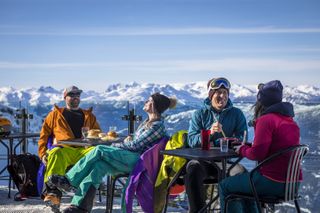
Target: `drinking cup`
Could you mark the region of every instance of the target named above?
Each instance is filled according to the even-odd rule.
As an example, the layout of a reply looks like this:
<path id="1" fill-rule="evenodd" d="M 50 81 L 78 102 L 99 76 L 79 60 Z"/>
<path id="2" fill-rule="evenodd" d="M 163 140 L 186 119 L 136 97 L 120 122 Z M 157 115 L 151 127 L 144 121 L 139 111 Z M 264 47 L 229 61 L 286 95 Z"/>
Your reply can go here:
<path id="1" fill-rule="evenodd" d="M 89 127 L 82 127 L 81 130 L 82 135 L 84 140 L 87 140 L 88 135 L 89 131 Z"/>
<path id="2" fill-rule="evenodd" d="M 209 134 L 208 130 L 201 130 L 201 146 L 202 150 L 209 150 L 210 148 Z"/>
<path id="3" fill-rule="evenodd" d="M 227 138 L 221 138 L 219 139 L 220 143 L 220 151 L 223 152 L 228 152 L 228 147 L 229 139 Z"/>
<path id="4" fill-rule="evenodd" d="M 116 126 L 110 126 L 109 128 L 109 132 L 113 131 L 116 132 L 117 128 Z"/>

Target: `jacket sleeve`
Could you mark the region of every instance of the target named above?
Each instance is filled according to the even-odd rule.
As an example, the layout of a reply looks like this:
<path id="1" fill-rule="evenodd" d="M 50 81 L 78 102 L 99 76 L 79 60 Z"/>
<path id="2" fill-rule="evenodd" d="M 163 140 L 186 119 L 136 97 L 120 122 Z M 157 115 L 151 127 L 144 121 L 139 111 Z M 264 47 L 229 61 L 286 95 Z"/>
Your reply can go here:
<path id="1" fill-rule="evenodd" d="M 145 148 L 148 144 L 152 144 L 155 141 L 163 137 L 164 135 L 164 129 L 163 125 L 153 125 L 132 141 L 125 142 L 116 144 L 112 144 L 113 146 L 121 148 L 135 152 L 139 152 Z"/>
<path id="2" fill-rule="evenodd" d="M 267 117 L 261 117 L 256 123 L 254 141 L 252 147 L 246 145 L 241 147 L 240 151 L 240 155 L 247 158 L 251 160 L 255 160 L 260 161 L 266 158 L 267 154 L 268 156 L 270 146 L 272 142 L 272 137 L 274 129 L 274 124 L 269 120 L 265 118 Z"/>
<path id="3" fill-rule="evenodd" d="M 188 143 L 191 148 L 198 147 L 201 145 L 200 142 L 200 133 L 202 128 L 202 123 L 201 114 L 199 110 L 193 113 L 190 123 L 188 133 Z"/>
<path id="4" fill-rule="evenodd" d="M 90 129 L 101 129 L 99 124 L 97 120 L 95 115 L 92 113 L 91 114 L 90 118 L 91 120 L 90 125 L 91 123 Z"/>
<path id="5" fill-rule="evenodd" d="M 54 119 L 54 111 L 51 111 L 45 119 L 40 133 L 40 137 L 38 143 L 38 153 L 40 160 L 45 155 L 47 148 L 47 144 L 48 138 L 52 135 L 53 131 Z"/>

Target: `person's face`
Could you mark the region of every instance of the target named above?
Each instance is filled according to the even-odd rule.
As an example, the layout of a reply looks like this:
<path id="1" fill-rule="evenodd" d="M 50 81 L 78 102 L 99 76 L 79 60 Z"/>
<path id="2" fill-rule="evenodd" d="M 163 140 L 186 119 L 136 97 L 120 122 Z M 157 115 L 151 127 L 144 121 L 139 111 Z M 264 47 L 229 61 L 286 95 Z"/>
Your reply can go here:
<path id="1" fill-rule="evenodd" d="M 67 107 L 67 108 L 72 109 L 77 109 L 79 108 L 80 100 L 80 93 L 68 93 L 68 94 L 65 99 L 65 100 Z"/>
<path id="2" fill-rule="evenodd" d="M 145 102 L 143 109 L 145 112 L 150 113 L 154 113 L 154 108 L 153 104 L 154 106 L 154 102 L 152 98 L 153 97 L 148 97 L 150 98 L 146 101 Z"/>
<path id="3" fill-rule="evenodd" d="M 219 111 L 221 111 L 226 105 L 228 100 L 229 94 L 228 95 L 228 90 L 224 88 L 218 88 L 214 93 L 212 97 L 211 103 L 213 108 L 214 108 Z"/>

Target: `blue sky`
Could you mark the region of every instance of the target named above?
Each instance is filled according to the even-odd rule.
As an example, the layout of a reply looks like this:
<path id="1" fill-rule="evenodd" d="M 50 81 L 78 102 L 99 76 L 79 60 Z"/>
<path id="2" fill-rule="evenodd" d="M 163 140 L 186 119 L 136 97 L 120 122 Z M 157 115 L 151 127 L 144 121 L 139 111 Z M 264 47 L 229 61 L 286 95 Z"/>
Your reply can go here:
<path id="1" fill-rule="evenodd" d="M 293 85 L 307 84 L 319 86 L 320 73 L 320 1 L 314 0 L 185 0 L 64 0 L 0 0 L 0 86 L 11 86 L 16 88 L 45 86 L 49 85 L 59 89 L 75 84 L 84 89 L 102 91 L 109 85 L 115 83 L 128 83 L 134 81 L 141 83 L 186 83 L 198 81 L 205 81 L 213 77 L 224 76 L 230 79 L 232 83 L 243 84 L 256 84 L 279 78 L 284 84 Z"/>

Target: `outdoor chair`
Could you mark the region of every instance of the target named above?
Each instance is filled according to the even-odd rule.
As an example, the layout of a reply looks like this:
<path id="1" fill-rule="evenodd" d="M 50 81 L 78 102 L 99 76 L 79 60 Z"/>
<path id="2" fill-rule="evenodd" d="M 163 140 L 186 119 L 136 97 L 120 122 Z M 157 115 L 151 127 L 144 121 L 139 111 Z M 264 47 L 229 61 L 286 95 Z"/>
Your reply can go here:
<path id="1" fill-rule="evenodd" d="M 122 193 L 122 196 L 126 196 L 126 199 L 121 200 L 126 202 L 125 204 L 127 212 L 132 212 L 132 203 L 134 196 L 144 212 L 148 212 L 151 208 L 153 203 L 153 188 L 155 179 L 163 157 L 160 153 L 160 150 L 163 150 L 169 138 L 163 137 L 154 145 L 142 154 L 140 158 L 134 168 L 130 174 L 122 174 L 114 176 L 109 176 L 107 186 L 107 197 L 106 212 L 111 213 L 113 206 L 113 201 L 115 186 L 117 181 L 124 177 L 128 177 L 128 185 L 122 183 L 123 187 L 127 187 L 125 193 Z"/>
<path id="2" fill-rule="evenodd" d="M 178 185 L 183 185 L 184 187 L 184 177 L 185 169 L 186 165 L 185 165 L 174 178 L 169 185 L 168 188 L 167 192 L 165 205 L 163 211 L 164 213 L 167 212 L 167 208 L 168 202 L 171 197 L 174 197 L 178 195 L 176 194 L 172 194 L 172 189 Z M 214 195 L 214 188 L 217 187 L 218 180 L 217 177 L 209 177 L 209 178 L 204 180 L 204 184 L 212 187 L 209 200 L 212 200 Z M 211 205 L 207 207 L 210 212 L 211 209 Z M 185 190 L 184 190 L 180 192 L 185 194 Z"/>
<path id="3" fill-rule="evenodd" d="M 112 176 L 108 176 L 107 179 L 107 187 L 106 204 L 106 213 L 111 213 L 113 208 L 113 203 L 114 193 L 116 186 L 116 182 L 119 182 L 123 188 L 124 186 L 125 188 L 125 184 L 122 180 L 122 178 L 126 178 L 129 177 L 129 174 L 118 174 L 120 175 Z"/>
<path id="4" fill-rule="evenodd" d="M 279 151 L 272 155 L 267 158 L 261 162 L 251 171 L 249 176 L 251 189 L 253 194 L 244 194 L 236 193 L 229 195 L 225 198 L 225 202 L 224 211 L 226 213 L 227 211 L 228 202 L 237 199 L 250 199 L 255 201 L 257 205 L 259 213 L 262 213 L 262 207 L 261 209 L 262 204 L 267 207 L 265 211 L 272 210 L 273 212 L 275 204 L 277 204 L 293 200 L 294 201 L 296 210 L 300 213 L 300 208 L 298 202 L 298 190 L 299 186 L 298 181 L 299 179 L 300 169 L 303 157 L 307 154 L 308 150 L 309 150 L 307 145 L 297 145 Z M 252 178 L 254 173 L 258 171 L 258 169 L 265 165 L 271 161 L 283 155 L 290 155 L 290 161 L 289 159 L 286 175 L 285 189 L 283 197 L 279 197 L 261 196 L 257 194 L 255 186 Z"/>

